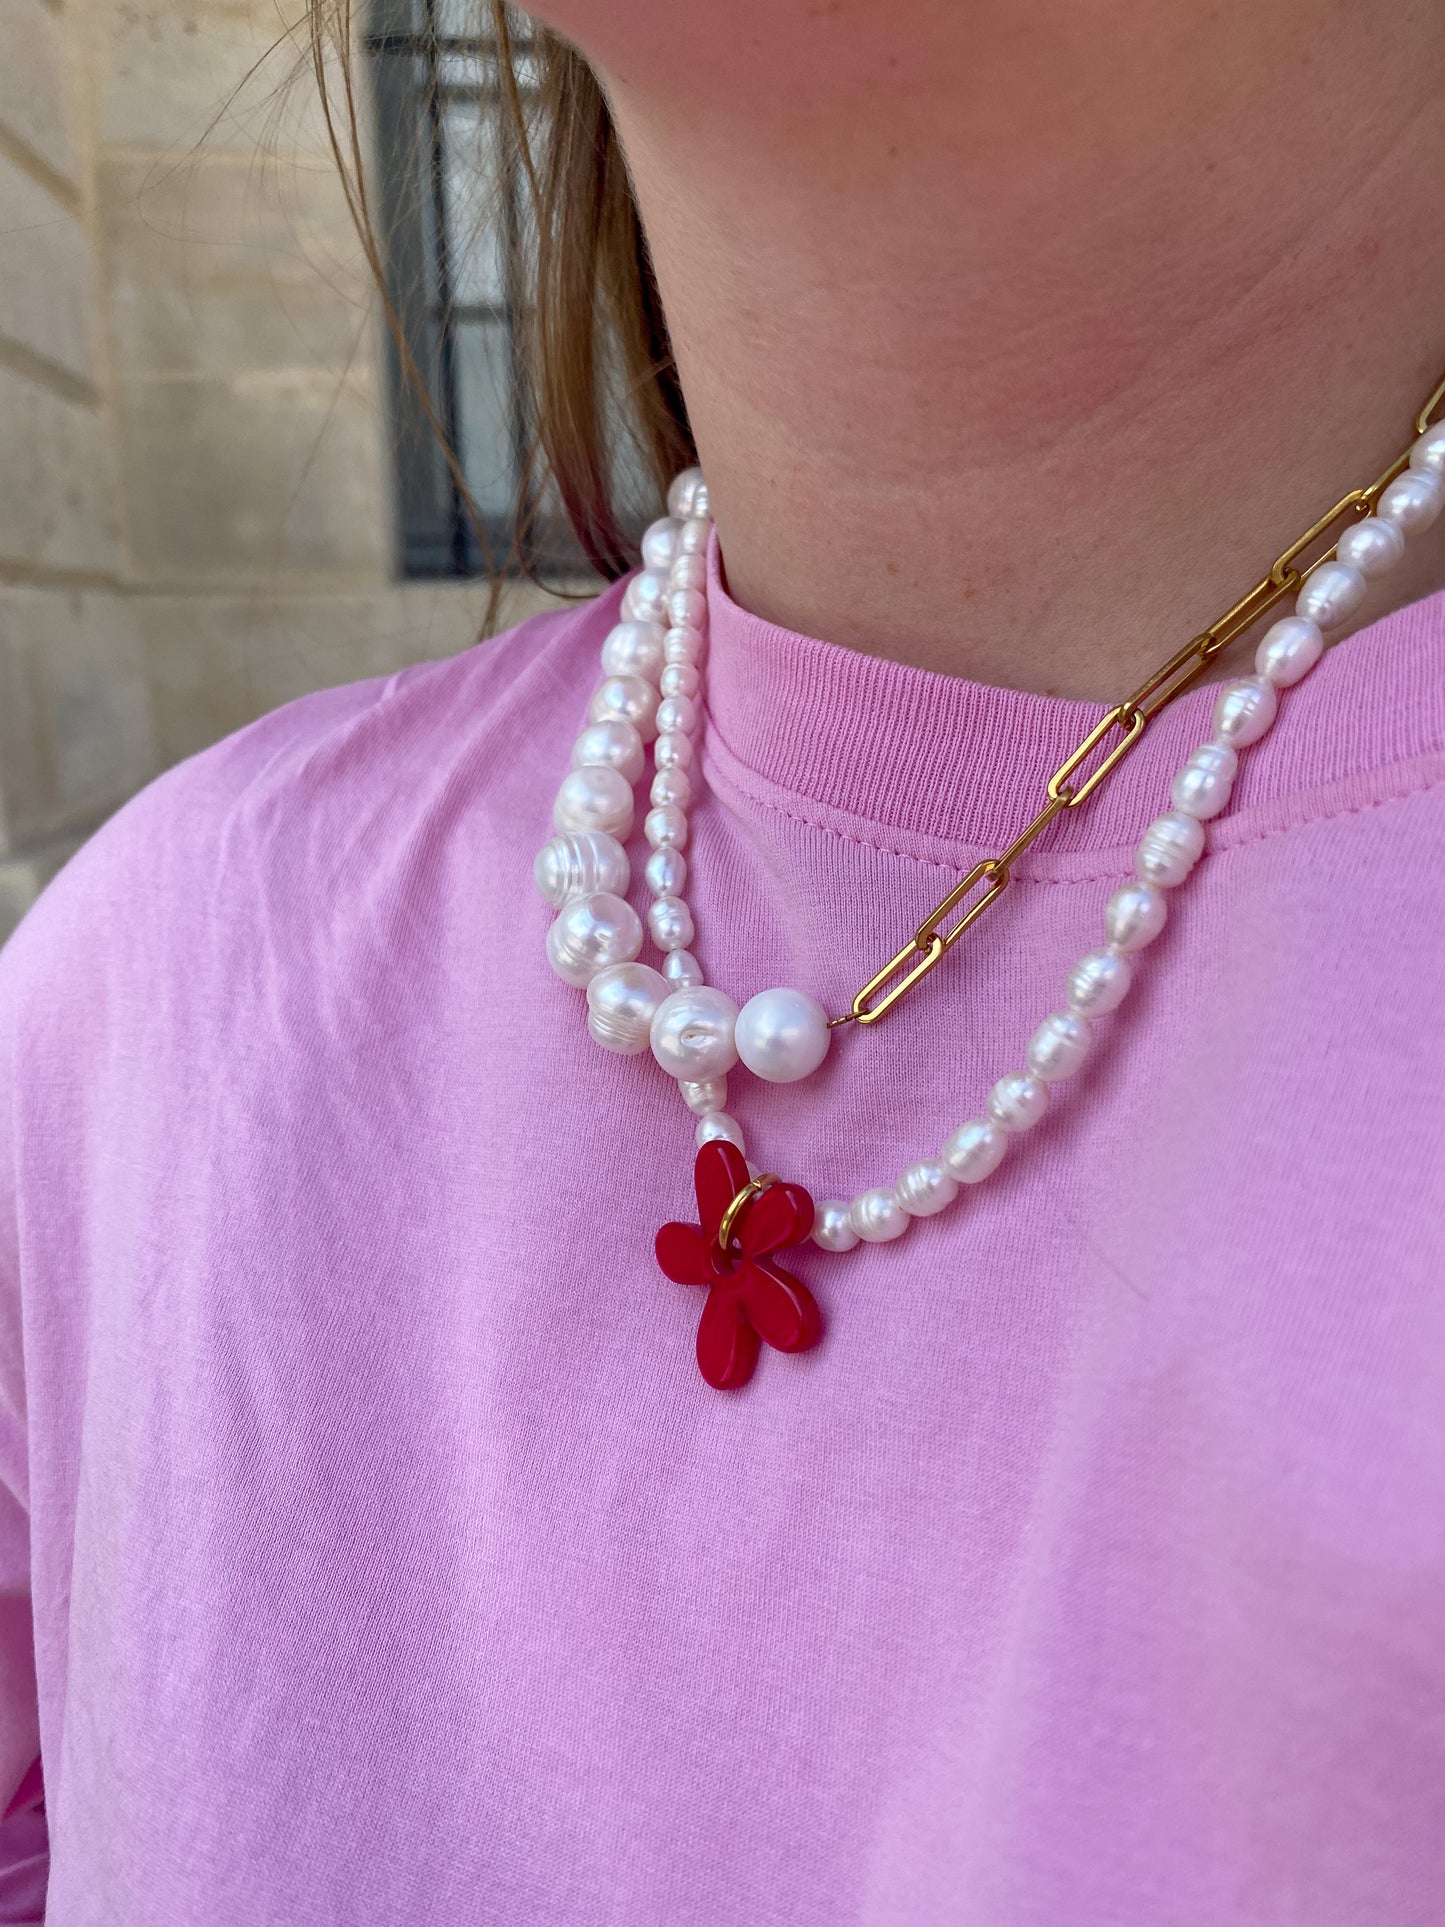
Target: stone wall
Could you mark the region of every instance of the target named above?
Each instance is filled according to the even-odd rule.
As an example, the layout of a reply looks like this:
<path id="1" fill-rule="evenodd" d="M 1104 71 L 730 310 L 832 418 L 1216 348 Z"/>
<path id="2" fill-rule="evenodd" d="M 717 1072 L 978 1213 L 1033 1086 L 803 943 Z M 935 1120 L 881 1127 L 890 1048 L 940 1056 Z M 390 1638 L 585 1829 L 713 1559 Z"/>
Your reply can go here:
<path id="1" fill-rule="evenodd" d="M 0 935 L 93 826 L 152 775 L 291 696 L 463 647 L 477 634 L 485 598 L 478 584 L 402 584 L 396 578 L 381 331 L 299 46 L 272 5 L 230 0 L 6 0 L 0 34 Z M 537 599 L 519 588 L 505 614 L 516 618 Z"/>

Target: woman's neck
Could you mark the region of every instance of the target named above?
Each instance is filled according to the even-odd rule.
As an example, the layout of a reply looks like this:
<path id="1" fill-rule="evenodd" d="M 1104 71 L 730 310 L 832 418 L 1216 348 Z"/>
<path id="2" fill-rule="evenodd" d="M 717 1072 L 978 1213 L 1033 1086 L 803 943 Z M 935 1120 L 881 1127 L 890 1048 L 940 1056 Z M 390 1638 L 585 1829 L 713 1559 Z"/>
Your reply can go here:
<path id="1" fill-rule="evenodd" d="M 1413 411 L 1445 366 L 1445 231 L 1438 198 L 1445 157 L 1445 17 L 1431 0 L 1381 13 L 1341 0 L 1158 6 L 1157 0 L 1049 0 L 1026 11 L 913 3 L 851 17 L 847 5 L 668 9 L 665 33 L 645 33 L 648 12 L 560 0 L 550 14 L 588 50 L 605 75 L 645 217 L 733 592 L 746 608 L 785 625 L 866 650 L 1004 685 L 1111 698 L 1226 606 L 1346 487 L 1371 479 L 1406 440 Z M 1391 578 L 1396 604 L 1445 583 L 1445 542 L 1426 537 L 1411 574 Z"/>

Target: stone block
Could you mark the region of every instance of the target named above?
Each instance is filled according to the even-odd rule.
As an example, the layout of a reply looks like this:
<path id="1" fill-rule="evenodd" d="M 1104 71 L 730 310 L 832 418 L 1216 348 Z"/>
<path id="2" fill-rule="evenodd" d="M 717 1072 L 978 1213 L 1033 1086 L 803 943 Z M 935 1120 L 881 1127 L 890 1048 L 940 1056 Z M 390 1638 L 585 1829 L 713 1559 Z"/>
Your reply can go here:
<path id="1" fill-rule="evenodd" d="M 113 517 L 112 458 L 95 408 L 64 398 L 23 375 L 0 366 L 0 447 L 6 454 L 0 465 L 0 560 L 44 568 L 110 572 L 118 566 L 119 552 Z"/>
<path id="2" fill-rule="evenodd" d="M 53 172 L 72 182 L 76 179 L 72 143 L 72 113 L 62 23 L 55 12 L 39 0 L 8 0 L 0 13 L 0 126 Z"/>
<path id="3" fill-rule="evenodd" d="M 91 377 L 94 304 L 91 251 L 88 237 L 76 218 L 32 178 L 0 156 L 0 334 L 85 380 Z"/>

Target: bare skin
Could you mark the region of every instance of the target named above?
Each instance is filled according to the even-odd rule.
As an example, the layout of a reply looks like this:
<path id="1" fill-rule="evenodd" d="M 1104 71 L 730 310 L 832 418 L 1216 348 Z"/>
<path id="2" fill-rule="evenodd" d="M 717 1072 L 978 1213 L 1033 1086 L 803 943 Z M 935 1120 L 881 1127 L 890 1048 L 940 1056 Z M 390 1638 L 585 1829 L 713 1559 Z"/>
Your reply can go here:
<path id="1" fill-rule="evenodd" d="M 1113 698 L 1227 605 L 1344 489 L 1373 477 L 1406 441 L 1415 409 L 1445 368 L 1445 13 L 1436 0 L 1405 0 L 1384 11 L 1345 0 L 1004 0 L 753 0 L 701 8 L 608 0 L 545 0 L 538 12 L 583 47 L 607 86 L 637 185 L 735 597 L 757 614 L 852 647 L 993 683 L 1075 697 Z M 1366 608 L 1364 621 L 1445 584 L 1445 535 L 1437 526 Z"/>

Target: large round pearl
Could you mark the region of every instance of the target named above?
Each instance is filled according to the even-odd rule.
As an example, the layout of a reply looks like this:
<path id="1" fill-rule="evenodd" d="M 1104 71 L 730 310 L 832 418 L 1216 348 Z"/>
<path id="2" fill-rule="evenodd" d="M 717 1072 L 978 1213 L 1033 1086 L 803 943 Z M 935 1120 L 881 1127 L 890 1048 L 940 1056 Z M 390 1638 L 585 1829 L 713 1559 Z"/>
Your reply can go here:
<path id="1" fill-rule="evenodd" d="M 1380 518 L 1397 526 L 1407 537 L 1424 531 L 1432 525 L 1445 507 L 1445 481 L 1430 472 L 1412 469 L 1397 477 L 1381 495 L 1375 511 Z"/>
<path id="2" fill-rule="evenodd" d="M 731 999 L 715 988 L 704 986 L 673 991 L 660 1006 L 653 1020 L 650 1042 L 655 1057 L 664 1070 L 681 1081 L 693 1082 L 726 1074 L 738 1060 L 734 1035 L 738 1012 Z"/>
<path id="3" fill-rule="evenodd" d="M 831 1039 L 827 1015 L 819 1003 L 803 991 L 790 988 L 773 988 L 754 995 L 743 1007 L 737 1019 L 736 1038 L 738 1055 L 749 1070 L 765 1081 L 783 1083 L 796 1081 L 813 1073 L 826 1057 Z"/>
<path id="4" fill-rule="evenodd" d="M 845 1252 L 857 1246 L 859 1237 L 852 1224 L 848 1202 L 840 1200 L 825 1200 L 816 1205 L 812 1239 L 820 1248 L 835 1252 Z"/>
<path id="5" fill-rule="evenodd" d="M 636 913 L 624 899 L 610 893 L 598 893 L 573 899 L 564 906 L 548 933 L 545 950 L 553 970 L 565 981 L 581 989 L 600 972 L 616 964 L 635 960 L 642 945 L 642 925 Z"/>
<path id="6" fill-rule="evenodd" d="M 655 717 L 659 699 L 656 687 L 639 676 L 610 676 L 601 683 L 590 701 L 588 715 L 590 722 L 617 720 L 629 722 L 637 729 L 644 743 L 651 741 L 656 734 Z"/>
<path id="7" fill-rule="evenodd" d="M 1197 748 L 1177 773 L 1171 787 L 1171 799 L 1176 809 L 1187 815 L 1207 820 L 1220 813 L 1229 802 L 1237 765 L 1237 753 L 1226 744 L 1211 742 Z"/>
<path id="8" fill-rule="evenodd" d="M 996 1083 L 988 1096 L 987 1107 L 990 1118 L 1004 1130 L 1012 1134 L 1029 1130 L 1043 1116 L 1048 1104 L 1048 1089 L 1043 1080 L 1028 1072 L 1008 1073 Z"/>
<path id="9" fill-rule="evenodd" d="M 625 841 L 632 827 L 634 803 L 632 787 L 620 771 L 608 765 L 589 765 L 570 770 L 560 786 L 553 812 L 554 825 L 561 832 L 602 831 Z"/>
<path id="10" fill-rule="evenodd" d="M 659 949 L 668 952 L 687 949 L 695 934 L 695 925 L 689 906 L 681 898 L 674 896 L 662 896 L 652 903 L 648 911 L 648 925 L 653 940 Z"/>
<path id="11" fill-rule="evenodd" d="M 534 879 L 540 894 L 556 909 L 573 897 L 601 892 L 622 896 L 629 884 L 630 868 L 626 852 L 613 836 L 596 830 L 556 835 L 540 850 L 534 864 Z"/>
<path id="12" fill-rule="evenodd" d="M 614 626 L 602 645 L 601 664 L 607 676 L 634 676 L 656 681 L 664 666 L 664 631 L 654 623 L 629 619 Z"/>
<path id="13" fill-rule="evenodd" d="M 667 506 L 670 517 L 686 520 L 693 515 L 698 489 L 704 485 L 703 472 L 700 467 L 694 466 L 680 472 L 672 481 L 667 491 Z"/>
<path id="14" fill-rule="evenodd" d="M 1126 957 L 1106 949 L 1090 953 L 1079 960 L 1067 980 L 1066 995 L 1070 1009 L 1080 1016 L 1091 1019 L 1104 1015 L 1118 1006 L 1130 988 L 1133 968 Z"/>
<path id="15" fill-rule="evenodd" d="M 1265 633 L 1258 646 L 1255 659 L 1257 672 L 1277 688 L 1291 686 L 1301 680 L 1315 665 L 1324 653 L 1324 640 L 1318 625 L 1297 615 L 1278 620 Z"/>
<path id="16" fill-rule="evenodd" d="M 1409 465 L 1411 471 L 1445 478 L 1445 420 L 1429 427 L 1415 442 L 1410 452 Z"/>
<path id="17" fill-rule="evenodd" d="M 1109 900 L 1105 912 L 1105 931 L 1109 943 L 1120 952 L 1134 951 L 1154 940 L 1164 927 L 1167 916 L 1167 901 L 1163 891 L 1148 883 L 1132 882 L 1120 887 Z"/>
<path id="18" fill-rule="evenodd" d="M 661 804 L 648 811 L 644 819 L 644 836 L 654 850 L 668 847 L 680 850 L 685 847 L 688 839 L 688 819 L 684 810 L 675 804 Z"/>
<path id="19" fill-rule="evenodd" d="M 644 873 L 649 890 L 658 898 L 679 897 L 685 885 L 687 872 L 687 860 L 676 847 L 664 845 L 654 848 L 646 863 Z"/>
<path id="20" fill-rule="evenodd" d="M 690 662 L 666 663 L 660 672 L 659 683 L 660 693 L 665 700 L 679 697 L 696 698 L 701 681 L 698 669 Z"/>
<path id="21" fill-rule="evenodd" d="M 1296 610 L 1299 615 L 1314 621 L 1324 630 L 1341 626 L 1358 610 L 1365 597 L 1367 585 L 1360 571 L 1346 563 L 1335 561 L 1320 564 L 1307 578 L 1296 597 Z"/>
<path id="22" fill-rule="evenodd" d="M 1006 1132 L 991 1119 L 973 1119 L 956 1129 L 945 1142 L 940 1153 L 941 1161 L 960 1183 L 968 1184 L 980 1182 L 995 1170 L 1005 1155 L 1008 1143 Z"/>
<path id="23" fill-rule="evenodd" d="M 697 988 L 705 984 L 704 974 L 698 961 L 690 950 L 680 949 L 666 954 L 663 961 L 663 973 L 672 987 L 677 990 Z"/>
<path id="24" fill-rule="evenodd" d="M 1226 685 L 1217 697 L 1213 714 L 1213 728 L 1215 737 L 1237 749 L 1250 745 L 1262 738 L 1274 722 L 1278 706 L 1278 694 L 1272 683 L 1263 677 L 1256 676 L 1239 679 Z"/>
<path id="25" fill-rule="evenodd" d="M 1072 1011 L 1061 1011 L 1052 1014 L 1041 1023 L 1027 1047 L 1025 1060 L 1029 1070 L 1046 1083 L 1063 1080 L 1075 1074 L 1087 1057 L 1092 1040 L 1088 1023 Z"/>
<path id="26" fill-rule="evenodd" d="M 915 1162 L 901 1173 L 894 1188 L 899 1202 L 910 1217 L 919 1218 L 934 1215 L 953 1202 L 958 1190 L 958 1182 L 939 1160 L 923 1159 Z"/>
<path id="27" fill-rule="evenodd" d="M 656 723 L 660 735 L 674 733 L 690 734 L 696 729 L 699 719 L 698 706 L 692 698 L 687 696 L 667 696 L 660 702 L 656 715 Z"/>
<path id="28" fill-rule="evenodd" d="M 725 1110 L 727 1102 L 727 1081 L 725 1075 L 704 1080 L 679 1082 L 679 1090 L 689 1109 L 700 1116 Z"/>
<path id="29" fill-rule="evenodd" d="M 668 571 L 680 550 L 680 540 L 683 524 L 681 520 L 672 516 L 666 516 L 652 523 L 644 533 L 640 547 L 644 568 L 651 571 Z"/>
<path id="30" fill-rule="evenodd" d="M 641 736 L 631 723 L 618 720 L 589 724 L 576 739 L 571 756 L 572 767 L 603 765 L 617 769 L 631 785 L 635 785 L 642 775 L 645 757 Z"/>
<path id="31" fill-rule="evenodd" d="M 1372 515 L 1345 530 L 1337 544 L 1338 560 L 1356 568 L 1370 581 L 1386 574 L 1399 563 L 1405 552 L 1405 538 L 1403 532 L 1393 523 Z"/>
<path id="32" fill-rule="evenodd" d="M 888 1241 L 900 1236 L 907 1228 L 910 1217 L 891 1187 L 877 1187 L 865 1192 L 853 1200 L 849 1208 L 850 1224 L 860 1239 L 871 1243 Z"/>
<path id="33" fill-rule="evenodd" d="M 651 804 L 655 807 L 674 806 L 685 811 L 691 803 L 693 796 L 693 783 L 689 772 L 679 769 L 666 769 L 655 772 L 649 794 Z"/>
<path id="34" fill-rule="evenodd" d="M 660 972 L 636 961 L 608 967 L 591 978 L 586 987 L 589 1033 L 603 1047 L 618 1054 L 634 1055 L 648 1049 L 653 1015 L 671 989 Z"/>
<path id="35" fill-rule="evenodd" d="M 1142 880 L 1164 888 L 1175 888 L 1187 878 L 1204 849 L 1205 835 L 1202 825 L 1195 817 L 1173 812 L 1159 818 L 1146 829 L 1136 850 L 1135 871 Z"/>
<path id="36" fill-rule="evenodd" d="M 632 578 L 623 596 L 620 611 L 623 620 L 642 619 L 667 627 L 665 608 L 670 589 L 667 571 L 647 569 Z"/>
<path id="37" fill-rule="evenodd" d="M 695 1131 L 695 1140 L 699 1149 L 709 1141 L 724 1140 L 731 1143 L 740 1150 L 745 1150 L 744 1134 L 736 1119 L 724 1112 L 711 1112 L 700 1118 Z"/>

